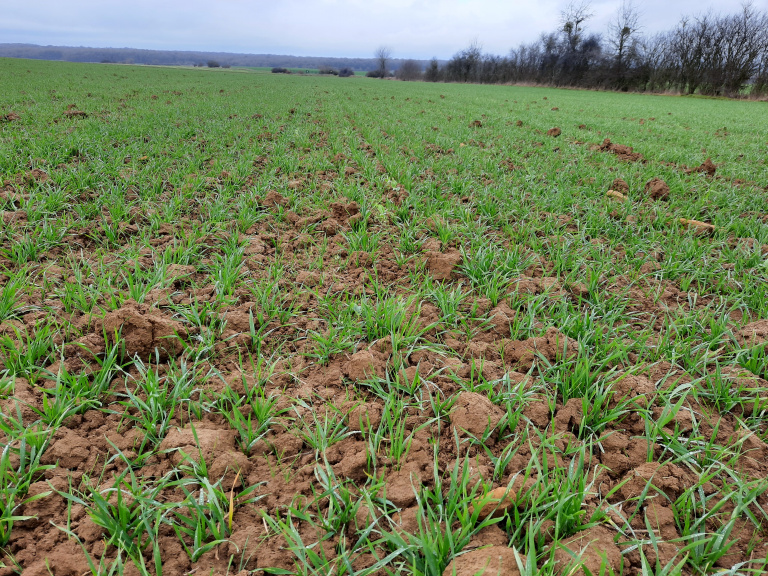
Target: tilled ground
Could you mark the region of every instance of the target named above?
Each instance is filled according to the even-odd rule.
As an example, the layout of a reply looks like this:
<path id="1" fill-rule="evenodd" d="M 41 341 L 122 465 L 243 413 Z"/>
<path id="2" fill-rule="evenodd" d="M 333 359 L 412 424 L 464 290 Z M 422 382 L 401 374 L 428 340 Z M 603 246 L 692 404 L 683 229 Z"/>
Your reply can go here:
<path id="1" fill-rule="evenodd" d="M 480 110 L 442 103 L 468 87 L 386 87 L 359 80 L 344 88 L 322 80 L 336 99 L 295 83 L 317 80 L 261 77 L 262 91 L 281 81 L 308 92 L 289 112 L 277 97 L 262 106 L 282 109 L 249 114 L 248 126 L 231 126 L 245 103 L 225 104 L 226 129 L 197 127 L 178 141 L 162 135 L 155 94 L 125 95 L 148 101 L 126 117 L 68 108 L 50 124 L 89 122 L 108 136 L 56 163 L 56 153 L 6 171 L 2 191 L 0 334 L 3 492 L 0 534 L 5 559 L 0 574 L 191 573 L 485 574 L 548 573 L 757 573 L 765 570 L 768 477 L 765 287 L 760 277 L 768 240 L 760 209 L 764 194 L 755 183 L 720 180 L 709 157 L 695 170 L 596 137 L 593 147 L 534 125 L 536 110 L 501 134 L 484 134 L 490 120 L 463 121 L 454 149 L 435 136 L 432 117 L 400 134 L 408 113 L 389 123 L 338 103 L 365 88 L 373 108 L 377 99 L 421 99 L 411 106 L 444 105 L 455 117 L 480 118 Z M 571 166 L 565 153 L 574 157 L 573 189 L 591 191 L 570 199 L 535 180 Z M 41 140 L 46 131 L 17 106 L 2 128 L 6 144 L 26 129 Z M 168 83 L 167 99 L 178 98 L 192 124 L 206 117 Z M 166 154 L 182 176 L 149 169 L 156 156 Z M 219 79 L 201 87 L 183 87 L 216 99 Z M 95 147 L 114 140 L 116 166 Z M 556 159 L 551 170 L 529 160 L 538 153 Z M 138 118 L 147 122 L 134 137 L 121 132 Z M 246 90 L 238 76 L 224 76 L 231 91 Z M 702 211 L 681 210 L 698 193 Z M 62 143 L 79 129 L 71 125 L 57 133 Z M 154 139 L 163 151 L 141 153 Z M 592 166 L 606 173 L 597 184 Z"/>

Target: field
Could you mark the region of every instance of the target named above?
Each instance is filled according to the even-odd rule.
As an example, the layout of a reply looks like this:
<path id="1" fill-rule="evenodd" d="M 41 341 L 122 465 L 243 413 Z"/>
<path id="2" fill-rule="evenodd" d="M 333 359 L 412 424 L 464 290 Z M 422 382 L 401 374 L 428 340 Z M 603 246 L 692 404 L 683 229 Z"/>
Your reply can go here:
<path id="1" fill-rule="evenodd" d="M 472 575 L 563 574 L 760 574 L 768 570 L 768 190 L 768 110 L 765 103 L 511 87 L 409 83 L 364 79 L 0 60 L 0 429 L 0 575 L 158 574 Z"/>

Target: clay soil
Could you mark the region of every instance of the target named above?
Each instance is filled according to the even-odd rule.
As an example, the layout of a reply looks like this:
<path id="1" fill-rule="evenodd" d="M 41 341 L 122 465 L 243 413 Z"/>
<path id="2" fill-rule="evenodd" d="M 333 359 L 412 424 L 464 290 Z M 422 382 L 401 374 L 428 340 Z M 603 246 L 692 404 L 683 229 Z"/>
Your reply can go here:
<path id="1" fill-rule="evenodd" d="M 332 574 L 516 575 L 535 568 L 544 574 L 761 573 L 766 570 L 768 505 L 768 309 L 764 277 L 768 238 L 763 197 L 710 177 L 729 167 L 710 150 L 698 169 L 683 171 L 656 157 L 635 132 L 603 128 L 564 92 L 523 88 L 482 90 L 497 112 L 480 106 L 464 87 L 248 74 L 119 69 L 118 91 L 98 66 L 77 68 L 93 78 L 69 85 L 54 64 L 38 64 L 39 84 L 22 87 L 46 95 L 45 105 L 14 105 L 1 127 L 0 197 L 0 483 L 0 575 L 163 574 Z M 48 76 L 62 83 L 49 105 Z"/>

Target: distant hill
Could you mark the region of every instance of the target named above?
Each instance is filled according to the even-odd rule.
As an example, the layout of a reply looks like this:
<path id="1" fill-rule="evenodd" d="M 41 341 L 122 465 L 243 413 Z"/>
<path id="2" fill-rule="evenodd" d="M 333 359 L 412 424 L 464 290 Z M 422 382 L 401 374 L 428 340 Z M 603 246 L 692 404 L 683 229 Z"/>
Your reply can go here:
<path id="1" fill-rule="evenodd" d="M 218 52 L 153 50 L 126 48 L 103 48 L 56 46 L 44 46 L 29 44 L 0 43 L 0 57 L 35 59 L 75 62 L 100 62 L 153 65 L 203 65 L 212 60 L 222 65 L 256 67 L 278 67 L 316 69 L 322 66 L 336 68 L 349 67 L 357 71 L 369 71 L 377 68 L 377 62 L 372 58 L 354 58 L 320 57 L 262 54 L 253 54 Z M 393 69 L 397 70 L 404 59 L 392 59 L 389 66 Z M 419 61 L 425 67 L 427 61 Z"/>

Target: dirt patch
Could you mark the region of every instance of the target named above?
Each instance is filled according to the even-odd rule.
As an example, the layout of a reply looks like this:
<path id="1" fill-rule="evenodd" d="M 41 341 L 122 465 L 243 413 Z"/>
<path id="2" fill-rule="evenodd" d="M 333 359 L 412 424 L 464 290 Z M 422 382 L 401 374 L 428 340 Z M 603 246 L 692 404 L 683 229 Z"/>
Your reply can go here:
<path id="1" fill-rule="evenodd" d="M 38 169 L 34 169 L 27 172 L 24 176 L 24 181 L 29 184 L 35 183 L 39 184 L 49 182 L 51 179 L 48 173 L 42 170 Z"/>
<path id="2" fill-rule="evenodd" d="M 620 178 L 616 178 L 611 184 L 610 189 L 618 192 L 624 195 L 628 194 L 630 189 L 628 183 L 624 180 Z"/>
<path id="3" fill-rule="evenodd" d="M 479 506 L 478 519 L 483 520 L 489 517 L 496 518 L 506 515 L 513 507 L 524 508 L 529 501 L 530 503 L 531 490 L 535 483 L 533 478 L 525 478 L 525 475 L 517 474 L 508 487 L 503 486 L 490 491 L 482 497 L 477 499 L 473 505 L 471 510 Z"/>
<path id="4" fill-rule="evenodd" d="M 290 205 L 290 201 L 285 197 L 273 190 L 270 190 L 267 194 L 264 199 L 264 205 L 270 208 L 277 207 L 287 207 Z"/>
<path id="5" fill-rule="evenodd" d="M 456 250 L 452 250 L 444 253 L 434 252 L 427 254 L 427 269 L 435 280 L 448 280 L 455 276 L 455 269 L 462 263 L 462 257 L 460 252 Z"/>
<path id="6" fill-rule="evenodd" d="M 443 576 L 519 576 L 520 572 L 514 550 L 505 546 L 491 546 L 487 548 L 475 550 L 456 556 L 443 572 Z"/>
<path id="7" fill-rule="evenodd" d="M 768 343 L 768 319 L 763 319 L 748 324 L 741 329 L 737 331 L 736 336 L 738 342 L 743 346 L 749 347 L 753 346 L 762 345 Z"/>
<path id="8" fill-rule="evenodd" d="M 347 363 L 343 366 L 342 371 L 346 377 L 355 382 L 362 381 L 375 377 L 384 377 L 386 373 L 387 363 L 384 355 L 371 350 L 362 350 L 352 355 Z"/>
<path id="9" fill-rule="evenodd" d="M 645 184 L 644 190 L 644 194 L 654 200 L 667 200 L 670 194 L 670 189 L 667 183 L 663 180 L 659 178 L 653 178 Z"/>
<path id="10" fill-rule="evenodd" d="M 592 149 L 615 154 L 621 161 L 634 162 L 646 162 L 642 154 L 634 152 L 633 148 L 625 145 L 615 144 L 610 141 L 607 137 L 602 144 L 593 146 Z"/>
<path id="11" fill-rule="evenodd" d="M 76 118 L 87 118 L 88 114 L 84 111 L 80 110 L 73 109 L 67 110 L 63 112 L 64 117 L 69 119 Z"/>
<path id="12" fill-rule="evenodd" d="M 516 315 L 516 311 L 512 310 L 504 301 L 490 311 L 488 323 L 490 329 L 490 333 L 497 338 L 502 338 L 509 337 L 511 331 L 510 327 L 513 322 Z"/>
<path id="13" fill-rule="evenodd" d="M 335 202 L 330 204 L 330 211 L 333 219 L 342 223 L 347 223 L 349 219 L 359 214 L 360 212 L 360 207 L 357 202 L 344 203 L 340 202 Z"/>
<path id="14" fill-rule="evenodd" d="M 491 402 L 487 397 L 480 394 L 465 391 L 459 394 L 454 405 L 454 409 L 450 417 L 452 424 L 461 431 L 466 431 L 478 437 L 482 437 L 487 430 L 495 430 L 506 412 Z"/>
<path id="15" fill-rule="evenodd" d="M 596 526 L 579 533 L 563 541 L 555 552 L 555 559 L 557 566 L 557 572 L 562 575 L 567 574 L 571 576 L 591 574 L 609 573 L 609 569 L 618 574 L 621 568 L 622 556 L 621 551 L 614 541 L 615 532 L 601 526 Z"/>
<path id="16" fill-rule="evenodd" d="M 560 128 L 558 127 L 554 127 L 550 129 L 549 129 L 546 134 L 551 137 L 558 137 L 560 136 L 562 132 Z"/>
<path id="17" fill-rule="evenodd" d="M 416 493 L 420 484 L 420 479 L 418 475 L 407 470 L 401 470 L 390 473 L 387 477 L 386 490 L 386 498 L 399 508 L 407 508 L 416 504 Z"/>
<path id="18" fill-rule="evenodd" d="M 107 314 L 98 325 L 97 335 L 105 334 L 111 343 L 115 343 L 115 334 L 120 333 L 122 337 L 120 341 L 124 344 L 126 353 L 131 356 L 138 356 L 145 360 L 154 359 L 156 350 L 161 360 L 176 356 L 184 350 L 184 342 L 189 336 L 187 331 L 183 325 L 167 316 L 158 309 L 129 300 L 119 309 Z"/>
<path id="19" fill-rule="evenodd" d="M 684 171 L 689 174 L 694 173 L 703 173 L 710 177 L 714 177 L 717 170 L 717 166 L 712 162 L 711 158 L 707 158 L 702 164 L 695 168 L 689 168 Z"/>
<path id="20" fill-rule="evenodd" d="M 11 122 L 20 120 L 21 116 L 14 112 L 9 112 L 0 116 L 0 122 Z"/>
<path id="21" fill-rule="evenodd" d="M 648 442 L 640 441 L 623 432 L 613 432 L 604 437 L 601 441 L 602 451 L 600 455 L 601 462 L 608 470 L 611 476 L 616 477 L 620 477 L 625 474 L 634 466 L 639 462 L 646 461 L 648 454 Z"/>
<path id="22" fill-rule="evenodd" d="M 644 376 L 633 374 L 619 377 L 613 384 L 611 389 L 613 393 L 612 404 L 615 404 L 621 401 L 629 400 L 641 406 L 646 406 L 652 399 L 656 391 L 656 387 L 651 380 Z"/>
<path id="23" fill-rule="evenodd" d="M 521 371 L 526 372 L 532 367 L 537 359 L 542 356 L 552 363 L 575 356 L 578 352 L 578 343 L 565 335 L 555 328 L 551 326 L 544 336 L 518 341 L 511 341 L 504 345 L 503 354 L 505 362 L 517 366 Z"/>
<path id="24" fill-rule="evenodd" d="M 679 535 L 676 525 L 674 512 L 670 507 L 666 506 L 658 499 L 654 499 L 646 506 L 645 515 L 649 524 L 659 538 L 666 541 L 678 539 Z"/>
<path id="25" fill-rule="evenodd" d="M 675 464 L 668 463 L 663 465 L 657 462 L 645 462 L 633 468 L 624 478 L 625 483 L 621 487 L 619 491 L 626 500 L 634 499 L 635 501 L 645 493 L 648 498 L 659 492 L 663 493 L 671 501 L 676 500 L 694 481 L 690 474 Z"/>

